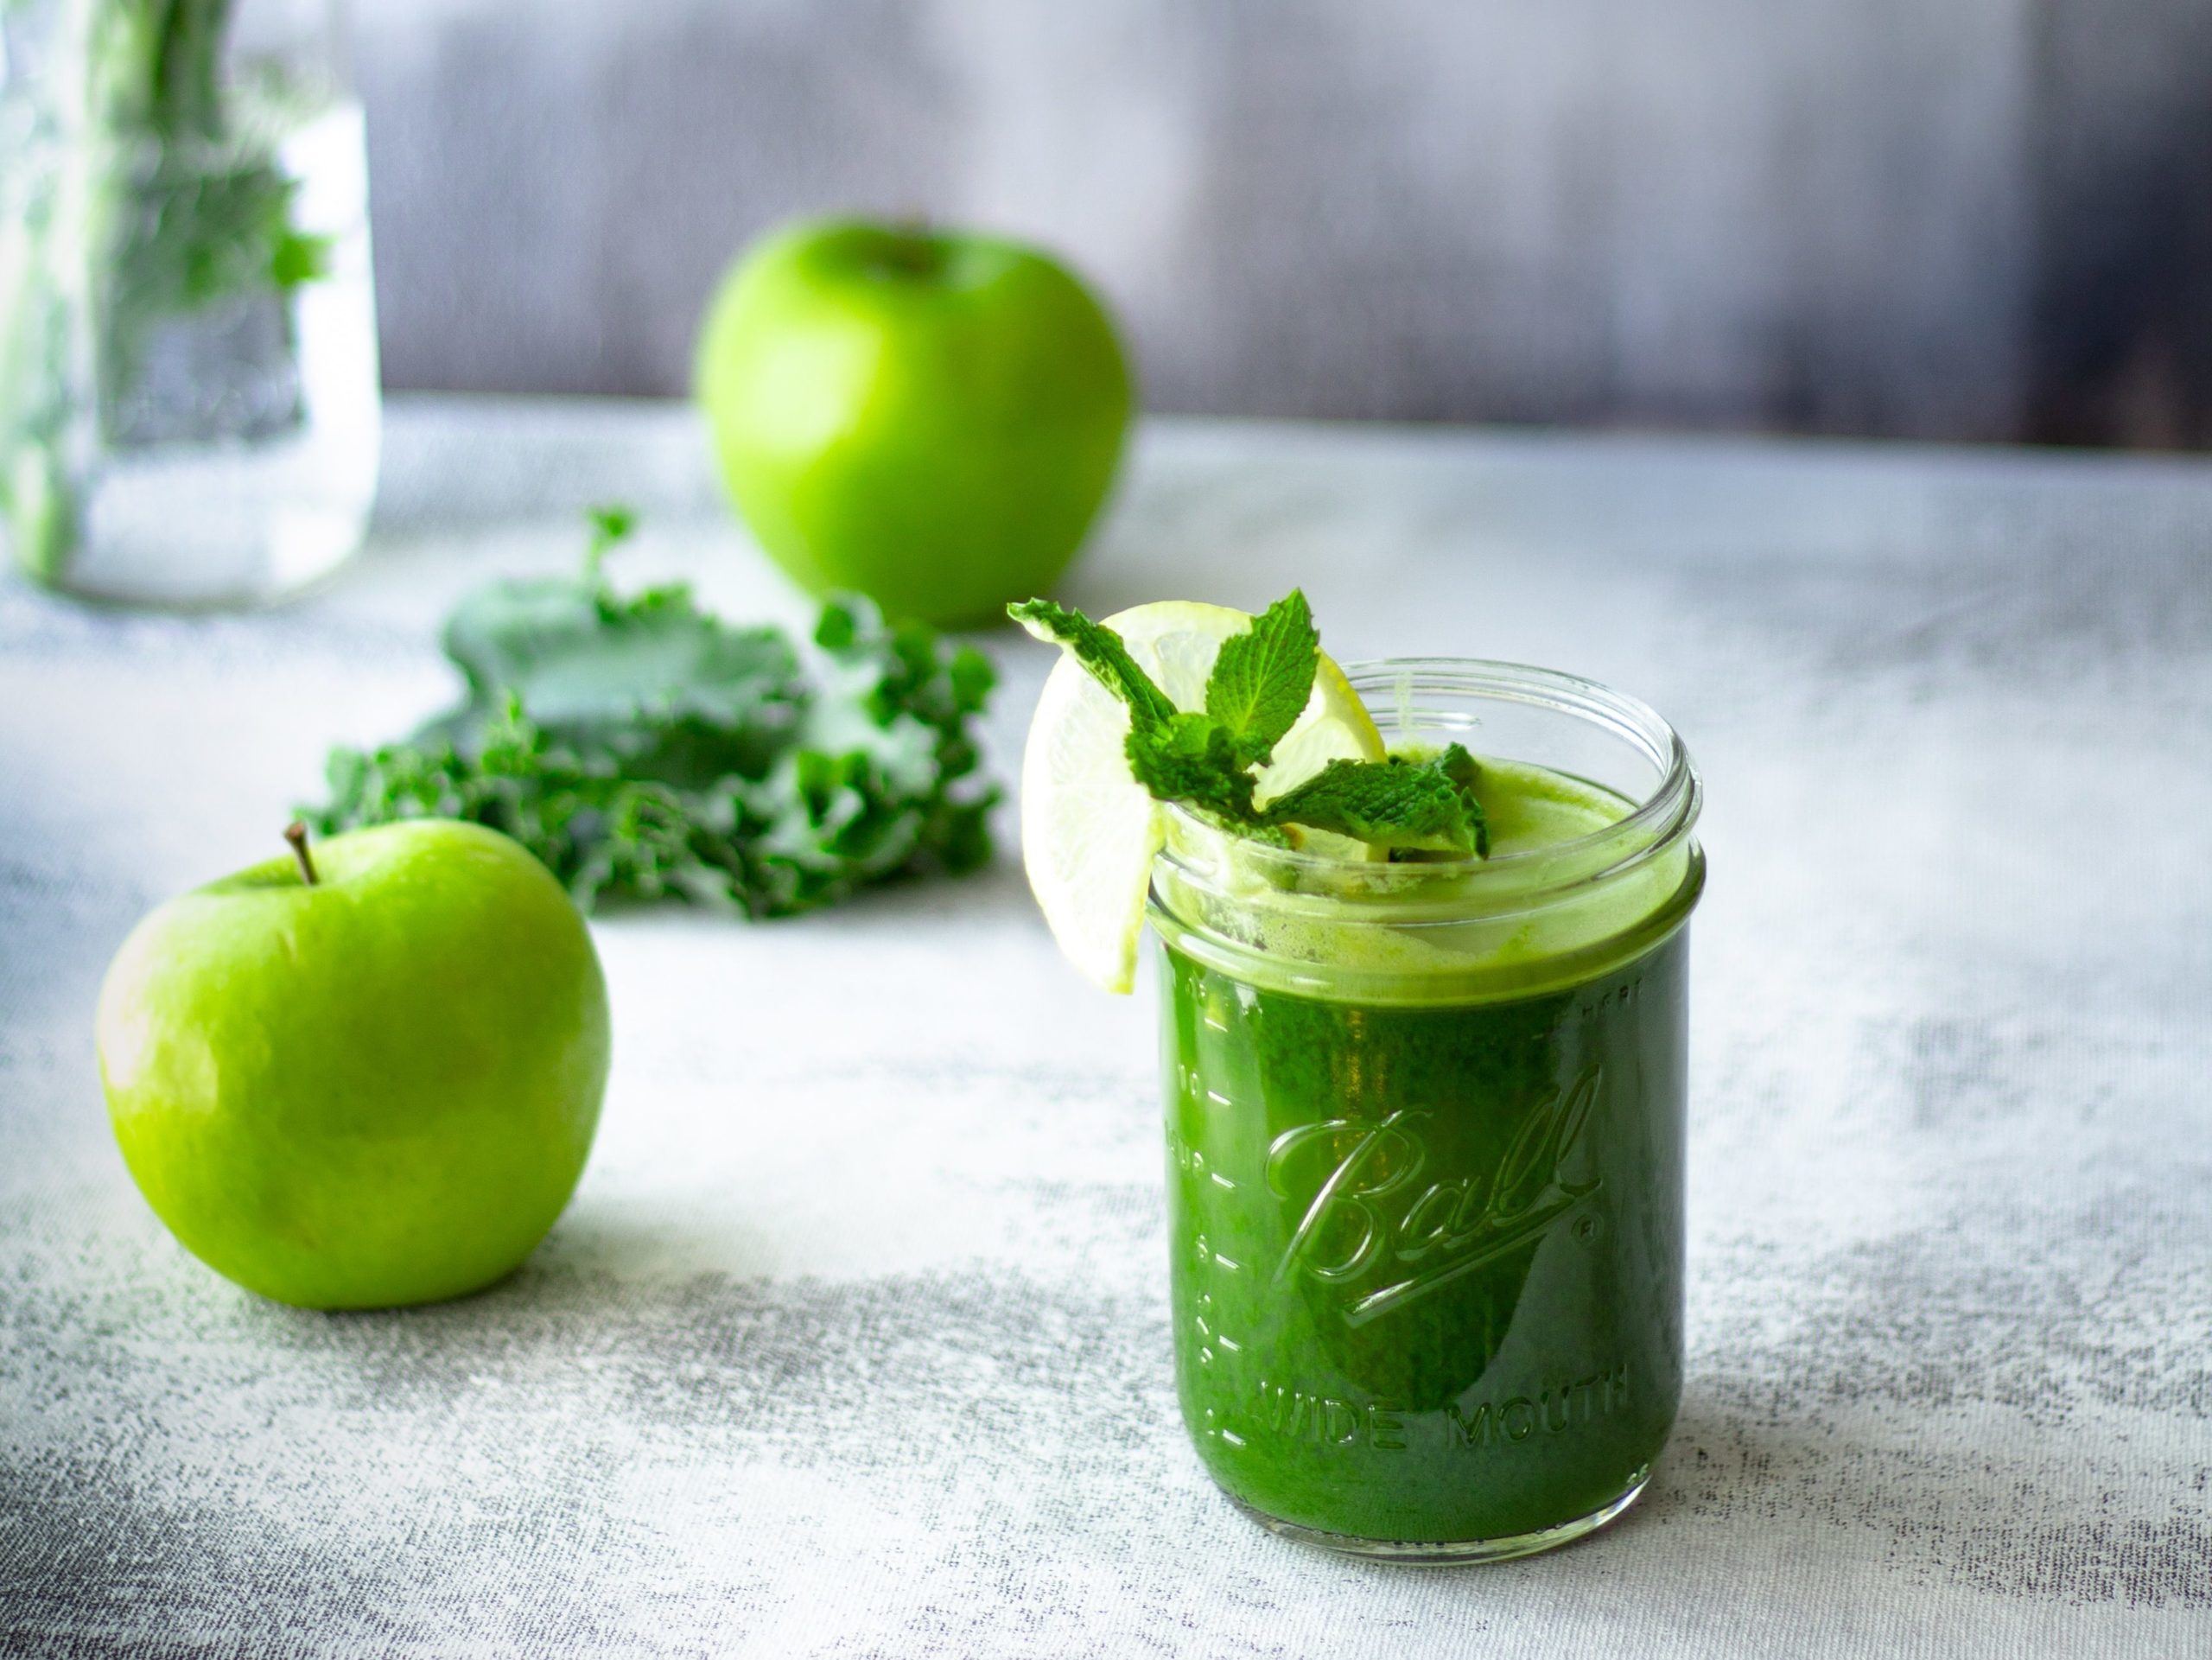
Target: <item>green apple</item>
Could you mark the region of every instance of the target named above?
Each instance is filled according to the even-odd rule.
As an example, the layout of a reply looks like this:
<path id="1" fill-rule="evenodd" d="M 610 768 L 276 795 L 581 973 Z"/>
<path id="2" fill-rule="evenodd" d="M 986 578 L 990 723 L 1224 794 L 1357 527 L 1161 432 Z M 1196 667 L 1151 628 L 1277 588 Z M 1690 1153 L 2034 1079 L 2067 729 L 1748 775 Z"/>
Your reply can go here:
<path id="1" fill-rule="evenodd" d="M 127 1167 L 153 1209 L 187 1248 L 225 1276 L 278 1301 L 320 1308 L 396 1306 L 456 1297 L 513 1269 L 553 1224 L 584 1169 L 610 1062 L 605 983 L 586 925 L 563 888 L 528 851 L 493 830 L 448 820 L 417 820 L 358 830 L 308 847 L 296 825 L 295 851 L 173 900 L 137 926 L 111 966 L 98 1003 L 96 1043 L 111 1116 Z"/>
<path id="2" fill-rule="evenodd" d="M 699 345 L 696 381 L 729 491 L 757 539 L 787 572 L 812 592 L 857 588 L 893 614 L 950 626 L 1001 620 L 1005 603 L 1047 591 L 1065 569 L 1109 491 L 1123 445 L 1131 404 L 1130 375 L 1110 321 L 1096 298 L 1065 267 L 1039 251 L 1002 239 L 848 221 L 802 223 L 769 237 L 733 267 L 709 311 Z"/>

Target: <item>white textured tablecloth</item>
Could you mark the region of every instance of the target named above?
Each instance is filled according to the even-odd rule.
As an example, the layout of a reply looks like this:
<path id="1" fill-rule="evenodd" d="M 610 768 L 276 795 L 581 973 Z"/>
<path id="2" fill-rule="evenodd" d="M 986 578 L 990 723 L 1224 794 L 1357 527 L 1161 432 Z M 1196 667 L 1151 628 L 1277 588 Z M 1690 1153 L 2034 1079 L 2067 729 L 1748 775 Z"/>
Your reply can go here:
<path id="1" fill-rule="evenodd" d="M 881 893 L 839 913 L 764 927 L 667 911 L 598 925 L 615 1008 L 617 1062 L 596 1154 L 568 1216 L 519 1276 L 475 1300 L 416 1312 L 326 1317 L 263 1304 L 189 1260 L 137 1199 L 104 1123 L 88 1031 L 99 973 L 135 917 L 172 892 L 270 853 L 290 804 L 315 792 L 325 745 L 394 735 L 448 695 L 432 626 L 453 595 L 493 573 L 569 563 L 581 502 L 625 497 L 645 515 L 632 576 L 689 572 L 733 612 L 799 614 L 718 505 L 682 410 L 438 402 L 394 410 L 383 527 L 363 562 L 321 595 L 274 614 L 196 621 L 114 616 L 0 589 L 0 1649 L 10 1653 L 1379 1656 L 2212 1655 L 2212 473 L 2203 463 L 1824 447 L 1164 423 L 1146 433 L 1117 512 L 1070 590 L 1092 608 L 1171 595 L 1255 605 L 1302 582 L 1336 654 L 1478 653 L 1566 666 L 1646 696 L 1682 728 L 1707 773 L 1712 884 L 1694 930 L 1688 1388 L 1678 1431 L 1642 1506 L 1605 1535 L 1550 1557 L 1448 1574 L 1353 1565 L 1263 1536 L 1211 1490 L 1186 1448 L 1170 1387 L 1151 1002 L 1094 994 L 1059 964 L 1008 854 L 981 878 Z M 1004 633 L 993 753 L 1010 768 L 1046 658 Z"/>

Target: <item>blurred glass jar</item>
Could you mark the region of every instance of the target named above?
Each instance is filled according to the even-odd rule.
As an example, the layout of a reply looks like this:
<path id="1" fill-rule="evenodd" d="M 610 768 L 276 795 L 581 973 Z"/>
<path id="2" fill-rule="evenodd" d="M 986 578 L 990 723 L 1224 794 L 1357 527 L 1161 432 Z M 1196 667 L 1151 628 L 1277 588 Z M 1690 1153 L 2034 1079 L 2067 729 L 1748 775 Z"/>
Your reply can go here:
<path id="1" fill-rule="evenodd" d="M 362 113 L 343 76 L 336 0 L 0 0 L 0 530 L 14 563 L 35 581 L 89 598 L 170 607 L 245 606 L 276 599 L 329 573 L 359 550 L 376 488 L 380 417 Z"/>

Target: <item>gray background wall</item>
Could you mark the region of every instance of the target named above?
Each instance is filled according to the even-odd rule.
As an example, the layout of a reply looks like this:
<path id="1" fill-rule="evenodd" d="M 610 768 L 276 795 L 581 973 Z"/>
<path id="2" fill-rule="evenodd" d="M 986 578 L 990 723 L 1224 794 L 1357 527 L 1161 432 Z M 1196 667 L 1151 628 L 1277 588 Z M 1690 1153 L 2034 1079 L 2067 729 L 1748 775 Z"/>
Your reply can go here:
<path id="1" fill-rule="evenodd" d="M 841 207 L 974 222 L 1045 239 L 1095 275 L 1132 334 L 1152 408 L 1270 414 L 1744 427 L 1926 436 L 2196 444 L 2212 436 L 2212 0 L 369 0 L 355 6 L 356 67 L 368 105 L 386 378 L 397 387 L 678 392 L 699 308 L 731 251 L 782 215 Z"/>

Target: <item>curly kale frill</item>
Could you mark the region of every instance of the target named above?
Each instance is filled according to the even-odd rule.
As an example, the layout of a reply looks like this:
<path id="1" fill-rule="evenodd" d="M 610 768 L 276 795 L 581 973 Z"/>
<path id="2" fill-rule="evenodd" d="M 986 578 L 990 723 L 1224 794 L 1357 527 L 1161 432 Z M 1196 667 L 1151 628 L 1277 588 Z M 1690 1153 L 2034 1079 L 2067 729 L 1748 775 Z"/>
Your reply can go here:
<path id="1" fill-rule="evenodd" d="M 328 760 L 329 803 L 305 815 L 323 833 L 404 818 L 441 815 L 488 824 L 527 845 L 588 907 L 602 900 L 686 900 L 774 918 L 836 903 L 866 885 L 911 875 L 969 872 L 992 857 L 988 817 L 998 792 L 982 778 L 971 728 L 995 680 L 988 660 L 918 623 L 887 623 L 867 601 L 836 599 L 823 609 L 809 659 L 775 626 L 734 627 L 700 608 L 680 584 L 619 597 L 600 578 L 597 557 L 627 523 L 607 515 L 583 576 L 576 580 L 499 582 L 466 599 L 447 626 L 445 647 L 468 682 L 467 699 L 404 741 L 369 752 L 334 749 Z"/>

